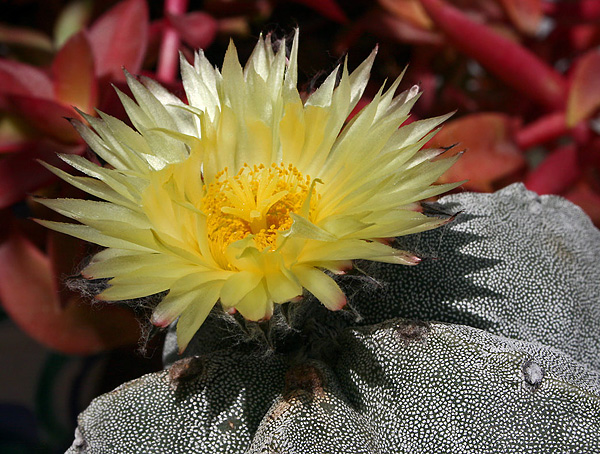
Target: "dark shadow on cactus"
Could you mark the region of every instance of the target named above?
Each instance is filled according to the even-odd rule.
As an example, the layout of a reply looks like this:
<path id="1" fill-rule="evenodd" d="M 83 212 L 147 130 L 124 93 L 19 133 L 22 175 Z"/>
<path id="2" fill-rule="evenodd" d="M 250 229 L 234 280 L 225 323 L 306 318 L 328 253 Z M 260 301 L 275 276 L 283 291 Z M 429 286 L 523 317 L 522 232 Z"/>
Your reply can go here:
<path id="1" fill-rule="evenodd" d="M 465 194 L 446 197 L 439 204 L 427 205 L 427 211 L 437 216 L 450 216 L 461 211 L 452 222 L 438 229 L 397 239 L 397 247 L 416 253 L 425 259 L 417 266 L 390 265 L 372 262 L 357 262 L 359 271 L 335 278 L 349 298 L 348 310 L 330 313 L 309 295 L 300 303 L 288 303 L 288 315 L 293 312 L 305 322 L 288 325 L 279 321 L 287 319 L 278 305 L 271 326 L 271 342 L 265 348 L 292 355 L 295 349 L 309 358 L 324 359 L 327 355 L 335 357 L 335 333 L 344 327 L 368 325 L 399 317 L 466 325 L 508 337 L 539 342 L 558 348 L 589 364 L 598 365 L 598 358 L 589 353 L 597 346 L 598 318 L 596 309 L 598 273 L 595 267 L 598 251 L 598 232 L 578 209 L 562 199 L 538 196 L 525 190 L 522 185 L 515 185 L 494 194 Z M 234 345 L 240 346 L 243 332 L 216 313 L 201 329 L 186 354 L 201 354 Z M 266 349 L 255 344 L 248 350 Z M 166 345 L 167 353 L 176 348 Z M 299 331 L 311 331 L 309 336 Z"/>
<path id="2" fill-rule="evenodd" d="M 384 369 L 390 365 L 384 363 L 374 356 L 366 345 L 353 339 L 351 332 L 345 331 L 337 340 L 341 351 L 348 351 L 351 347 L 354 356 L 360 364 L 368 364 L 368 368 L 356 368 L 352 371 L 359 376 L 362 382 L 368 382 L 370 387 L 389 390 L 395 389 L 397 385 L 389 379 L 389 373 Z M 416 346 L 427 344 L 427 337 L 431 330 L 429 323 L 418 320 L 402 319 L 393 319 L 374 325 L 358 328 L 361 332 L 372 334 L 380 330 L 393 330 L 396 334 L 396 341 L 393 346 L 389 345 L 390 349 L 397 349 L 399 355 L 404 350 L 408 350 Z M 344 380 L 345 397 L 355 410 L 362 414 L 366 403 L 364 400 L 365 392 L 356 386 L 355 382 Z M 408 340 L 405 334 L 407 331 L 421 334 Z M 338 370 L 339 364 L 331 363 L 333 371 Z"/>
<path id="3" fill-rule="evenodd" d="M 216 430 L 233 434 L 243 422 L 245 429 L 252 434 L 256 432 L 264 415 L 274 400 L 284 390 L 285 363 L 280 355 L 270 354 L 260 356 L 256 354 L 239 352 L 233 358 L 230 352 L 221 351 L 193 358 L 194 363 L 191 368 L 186 368 L 190 356 L 174 363 L 169 370 L 169 378 L 175 401 L 181 408 L 188 407 L 200 398 L 203 402 L 203 415 L 202 422 L 207 432 Z M 245 372 L 231 375 L 233 370 Z M 232 413 L 232 409 L 237 409 L 237 415 Z M 223 421 L 224 415 L 228 415 L 227 419 Z"/>
<path id="4" fill-rule="evenodd" d="M 470 243 L 482 241 L 484 237 L 456 229 L 462 224 L 478 217 L 462 213 L 451 224 L 435 230 L 396 239 L 395 247 L 415 253 L 422 258 L 422 262 L 415 266 L 404 266 L 373 262 L 359 262 L 358 267 L 380 284 L 378 288 L 361 285 L 355 287 L 351 302 L 364 319 L 361 324 L 373 324 L 397 317 L 465 324 L 482 329 L 488 329 L 493 325 L 493 321 L 470 311 L 463 303 L 481 298 L 498 300 L 498 304 L 502 304 L 503 295 L 490 289 L 474 284 L 469 276 L 487 269 L 492 269 L 500 264 L 501 260 L 478 257 L 460 252 Z"/>
<path id="5" fill-rule="evenodd" d="M 555 217 L 569 206 L 552 208 L 555 199 L 545 199 L 544 203 L 549 206 L 539 214 L 537 199 L 518 186 L 493 195 L 464 195 L 464 203 L 456 204 L 451 201 L 433 208 L 436 215 L 450 214 L 463 210 L 450 224 L 438 229 L 397 239 L 397 247 L 417 253 L 424 258 L 423 263 L 413 267 L 367 262 L 357 262 L 358 269 L 365 271 L 335 278 L 351 300 L 346 311 L 330 312 L 308 294 L 303 302 L 277 306 L 272 320 L 266 325 L 240 321 L 216 311 L 198 333 L 186 354 L 200 354 L 232 347 L 254 355 L 285 354 L 287 367 L 312 359 L 334 366 L 343 348 L 340 334 L 347 328 L 379 324 L 387 320 L 401 318 L 443 322 L 469 326 L 513 338 L 534 342 L 542 340 L 549 345 L 567 350 L 586 361 L 590 356 L 585 349 L 564 340 L 561 331 L 572 326 L 564 322 L 563 307 L 578 311 L 581 306 L 571 304 L 573 289 L 588 297 L 591 291 L 577 280 L 577 273 L 571 273 L 575 282 L 559 278 L 560 269 L 553 269 L 557 253 L 571 245 L 573 257 L 584 257 L 586 249 L 578 245 L 576 233 L 569 222 L 557 223 Z M 389 386 L 382 371 L 372 370 L 374 380 L 382 387 Z M 540 287 L 553 290 L 552 301 L 548 300 Z M 531 313 L 543 314 L 541 323 L 530 318 Z M 574 313 L 572 319 L 580 320 L 580 313 Z M 375 358 L 368 357 L 368 362 L 376 364 Z M 593 231 L 588 234 L 593 241 L 596 237 Z M 588 250 L 595 243 L 586 242 Z M 357 352 L 367 356 L 368 350 Z M 262 336 L 248 335 L 254 331 Z"/>
<path id="6" fill-rule="evenodd" d="M 357 325 L 357 315 L 350 310 L 333 312 L 324 307 L 319 301 L 309 295 L 302 303 L 276 306 L 274 314 L 268 324 L 245 321 L 234 316 L 228 316 L 218 309 L 212 312 L 182 356 L 177 355 L 174 348 L 165 347 L 167 362 L 177 361 L 170 367 L 175 367 L 175 375 L 179 376 L 180 365 L 185 365 L 185 359 L 177 359 L 198 355 L 203 367 L 201 374 L 179 384 L 176 390 L 176 397 L 181 406 L 190 399 L 194 399 L 193 395 L 202 391 L 207 413 L 206 423 L 213 428 L 219 424 L 218 419 L 238 403 L 242 394 L 260 384 L 260 379 L 250 377 L 259 374 L 264 368 L 271 369 L 268 394 L 274 397 L 285 392 L 287 386 L 284 379 L 287 373 L 300 365 L 314 360 L 333 365 L 339 355 L 338 337 L 346 328 Z M 221 365 L 221 358 L 231 352 L 232 347 L 248 365 L 247 374 L 230 377 L 231 370 Z M 264 399 L 262 411 L 252 406 L 252 411 L 246 414 L 244 422 L 252 432 L 258 429 L 261 420 L 272 401 Z M 221 426 L 223 430 L 235 430 L 235 420 Z M 281 373 L 274 372 L 267 364 L 278 364 L 282 366 Z M 243 367 L 238 358 L 235 368 Z M 243 397 L 242 401 L 247 401 L 248 397 Z M 222 392 L 225 386 L 228 392 Z"/>
<path id="7" fill-rule="evenodd" d="M 480 258 L 461 253 L 462 246 L 482 239 L 477 235 L 454 229 L 475 217 L 461 213 L 452 223 L 452 229 L 447 227 L 398 239 L 398 247 L 411 251 L 418 250 L 425 258 L 420 265 L 412 267 L 368 262 L 358 262 L 358 269 L 366 271 L 335 277 L 350 300 L 344 311 L 331 312 L 311 295 L 306 295 L 302 302 L 276 305 L 273 317 L 266 323 L 249 322 L 238 316 L 226 314 L 218 307 L 211 313 L 182 356 L 206 355 L 233 347 L 250 355 L 285 354 L 291 366 L 311 359 L 333 364 L 339 351 L 338 336 L 346 328 L 380 323 L 397 317 L 465 324 L 484 329 L 490 327 L 491 321 L 463 309 L 456 303 L 474 298 L 501 299 L 500 294 L 472 283 L 468 278 L 470 274 L 496 266 L 499 260 Z M 166 345 L 165 363 L 170 364 L 179 358 L 173 347 Z"/>
<path id="8" fill-rule="evenodd" d="M 289 369 L 286 375 L 286 388 L 282 396 L 278 398 L 265 416 L 246 453 L 292 453 L 296 454 L 319 453 L 345 453 L 368 454 L 382 452 L 374 425 L 348 403 L 345 394 L 330 366 L 318 361 L 309 361 Z"/>
<path id="9" fill-rule="evenodd" d="M 225 314 L 219 307 L 215 308 L 198 331 L 182 355 L 178 355 L 174 343 L 175 324 L 169 328 L 170 332 L 165 348 L 164 361 L 168 366 L 182 357 L 204 355 L 233 348 L 248 355 L 265 356 L 276 354 L 284 354 L 290 358 L 290 365 L 309 359 L 322 359 L 321 351 L 330 349 L 324 347 L 345 328 L 359 325 L 359 315 L 351 310 L 335 312 L 330 311 L 311 295 L 307 295 L 301 303 L 289 303 L 275 306 L 273 315 L 270 320 L 263 322 L 255 322 L 244 320 L 241 316 Z"/>

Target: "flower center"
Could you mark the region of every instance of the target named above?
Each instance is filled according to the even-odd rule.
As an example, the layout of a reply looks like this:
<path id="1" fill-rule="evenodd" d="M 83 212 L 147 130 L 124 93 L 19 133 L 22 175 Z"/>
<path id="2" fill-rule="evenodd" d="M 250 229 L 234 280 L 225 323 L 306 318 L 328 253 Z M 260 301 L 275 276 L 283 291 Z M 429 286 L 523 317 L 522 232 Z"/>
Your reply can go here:
<path id="1" fill-rule="evenodd" d="M 235 241 L 240 240 L 252 234 L 256 247 L 260 250 L 275 250 L 276 244 L 277 232 L 289 229 L 293 223 L 290 213 L 301 213 L 305 202 L 310 203 L 308 196 L 312 189 L 310 176 L 304 176 L 291 164 L 286 167 L 283 163 L 279 165 L 273 164 L 269 167 L 261 165 L 251 167 L 245 164 L 235 176 L 230 176 L 227 168 L 217 174 L 214 181 L 206 187 L 206 194 L 203 199 L 203 210 L 207 215 L 207 232 L 213 256 L 225 266 L 224 252 L 228 245 Z"/>

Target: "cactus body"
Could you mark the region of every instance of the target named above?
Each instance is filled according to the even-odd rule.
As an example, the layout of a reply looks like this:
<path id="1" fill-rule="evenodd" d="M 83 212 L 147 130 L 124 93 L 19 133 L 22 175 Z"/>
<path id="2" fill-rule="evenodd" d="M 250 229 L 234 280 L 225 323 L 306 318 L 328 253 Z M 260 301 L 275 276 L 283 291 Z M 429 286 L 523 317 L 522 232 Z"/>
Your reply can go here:
<path id="1" fill-rule="evenodd" d="M 309 299 L 292 314 L 276 314 L 263 340 L 241 343 L 238 331 L 246 328 L 214 313 L 196 335 L 182 359 L 176 355 L 173 332 L 168 336 L 165 348 L 166 371 L 144 376 L 96 399 L 80 417 L 76 439 L 68 453 L 304 453 L 494 452 L 501 453 L 600 452 L 600 265 L 600 233 L 579 208 L 556 196 L 539 197 L 516 184 L 494 194 L 461 194 L 444 197 L 434 208 L 447 213 L 462 212 L 447 227 L 403 239 L 402 245 L 429 258 L 414 268 L 369 263 L 363 266 L 377 283 L 350 280 L 352 311 L 333 314 Z"/>

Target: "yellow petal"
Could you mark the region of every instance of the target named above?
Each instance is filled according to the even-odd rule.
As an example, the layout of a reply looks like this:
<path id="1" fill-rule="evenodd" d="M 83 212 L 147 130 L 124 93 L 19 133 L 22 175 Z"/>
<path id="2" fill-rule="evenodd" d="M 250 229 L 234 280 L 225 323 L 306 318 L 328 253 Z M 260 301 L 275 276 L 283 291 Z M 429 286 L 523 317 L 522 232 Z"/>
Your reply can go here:
<path id="1" fill-rule="evenodd" d="M 302 287 L 293 276 L 293 274 L 287 271 L 283 267 L 279 267 L 268 271 L 265 274 L 265 279 L 269 297 L 269 299 L 277 303 L 283 303 L 292 299 L 302 294 Z"/>
<path id="2" fill-rule="evenodd" d="M 208 272 L 206 273 L 196 273 L 184 277 L 173 283 L 168 294 L 158 305 L 154 310 L 152 316 L 152 321 L 155 325 L 163 327 L 167 326 L 186 310 L 187 307 L 193 304 L 198 307 L 208 304 L 212 307 L 218 298 L 218 292 L 217 297 L 214 301 L 211 293 L 205 295 L 207 289 L 213 291 L 218 288 L 219 294 L 224 281 L 224 276 L 218 272 Z"/>
<path id="3" fill-rule="evenodd" d="M 122 206 L 133 209 L 139 206 L 129 199 L 124 197 L 109 186 L 109 185 L 102 181 L 87 177 L 83 177 L 73 176 L 60 169 L 42 161 L 38 161 L 51 172 L 60 178 L 73 186 L 94 196 L 112 203 L 113 205 Z"/>
<path id="4" fill-rule="evenodd" d="M 242 299 L 258 286 L 263 276 L 259 274 L 246 271 L 240 271 L 230 276 L 224 285 L 221 294 L 221 303 L 227 308 L 236 306 Z"/>
<path id="5" fill-rule="evenodd" d="M 106 247 L 112 247 L 122 249 L 148 251 L 148 248 L 119 238 L 115 238 L 104 234 L 93 228 L 83 225 L 66 223 L 35 219 L 36 222 L 50 229 L 90 242 Z"/>
<path id="6" fill-rule="evenodd" d="M 157 265 L 166 268 L 181 261 L 177 258 L 157 253 L 153 253 L 147 254 L 141 253 L 130 254 L 129 251 L 122 251 L 122 254 L 104 260 L 97 254 L 94 258 L 91 263 L 82 270 L 82 275 L 89 279 L 111 278 L 120 275 L 129 273 L 148 265 Z M 108 249 L 101 252 L 110 251 L 119 251 L 116 249 Z"/>
<path id="7" fill-rule="evenodd" d="M 189 342 L 205 320 L 218 299 L 221 286 L 219 283 L 210 283 L 197 290 L 180 297 L 189 299 L 188 306 L 181 315 L 177 323 L 177 341 L 179 349 L 179 353 L 183 353 Z"/>
<path id="8" fill-rule="evenodd" d="M 83 223 L 91 222 L 96 220 L 115 221 L 126 223 L 137 228 L 149 228 L 150 225 L 146 216 L 138 211 L 139 209 L 135 211 L 128 208 L 104 202 L 76 199 L 36 199 L 37 202 L 63 215 L 79 221 Z"/>
<path id="9" fill-rule="evenodd" d="M 301 284 L 310 292 L 324 305 L 331 310 L 339 310 L 343 308 L 347 301 L 346 297 L 334 280 L 319 270 L 311 267 L 299 267 L 294 267 L 293 272 L 298 278 Z"/>
<path id="10" fill-rule="evenodd" d="M 267 318 L 270 318 L 273 312 L 273 302 L 268 297 L 264 282 L 262 280 L 235 305 L 235 309 L 239 311 L 242 316 L 246 319 L 256 321 Z"/>

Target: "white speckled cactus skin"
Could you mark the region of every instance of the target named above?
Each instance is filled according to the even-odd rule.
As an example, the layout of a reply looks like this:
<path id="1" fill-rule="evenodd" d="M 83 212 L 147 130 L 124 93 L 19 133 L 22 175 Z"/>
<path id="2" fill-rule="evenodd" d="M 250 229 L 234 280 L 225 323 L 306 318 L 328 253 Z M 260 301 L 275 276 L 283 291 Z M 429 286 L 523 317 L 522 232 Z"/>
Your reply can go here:
<path id="1" fill-rule="evenodd" d="M 292 313 L 277 313 L 263 340 L 239 344 L 239 325 L 212 315 L 185 352 L 183 361 L 176 356 L 172 333 L 166 338 L 165 361 L 170 369 L 132 381 L 95 400 L 80 417 L 75 441 L 67 453 L 301 453 L 544 453 L 600 452 L 600 235 L 580 209 L 559 197 L 539 197 L 516 184 L 494 194 L 463 194 L 444 197 L 435 207 L 446 213 L 462 212 L 448 227 L 402 239 L 403 246 L 430 258 L 415 268 L 378 264 L 359 264 L 381 284 L 365 286 L 357 277 L 340 281 L 351 293 L 352 312 L 331 313 L 309 298 Z M 285 318 L 295 330 L 281 328 L 278 321 Z"/>

